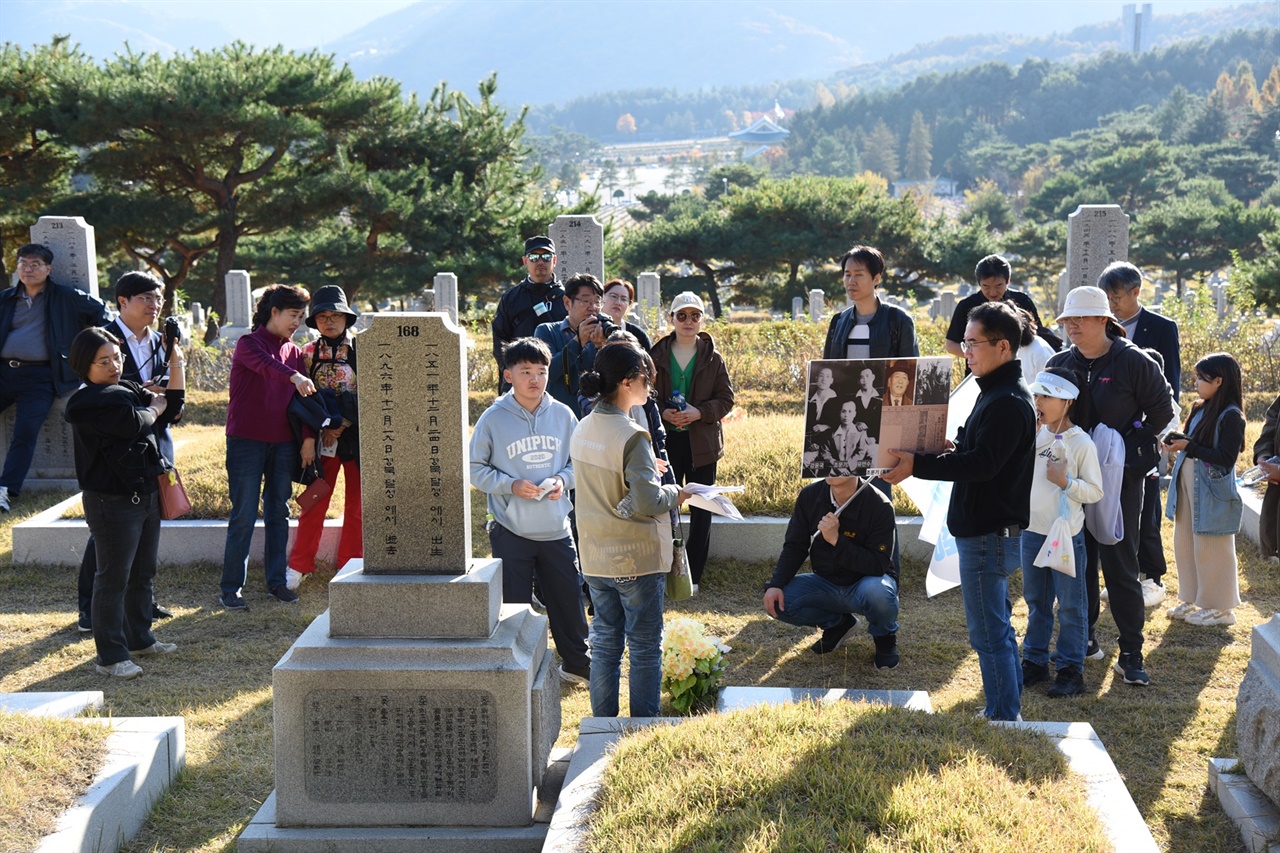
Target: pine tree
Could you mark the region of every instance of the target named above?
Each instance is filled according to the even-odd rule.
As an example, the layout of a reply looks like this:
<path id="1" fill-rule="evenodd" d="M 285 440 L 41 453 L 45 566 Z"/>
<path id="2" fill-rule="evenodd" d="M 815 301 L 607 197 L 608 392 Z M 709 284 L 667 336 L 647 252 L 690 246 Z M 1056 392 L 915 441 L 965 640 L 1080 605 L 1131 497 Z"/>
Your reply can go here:
<path id="1" fill-rule="evenodd" d="M 914 111 L 906 149 L 905 176 L 912 181 L 924 181 L 930 179 L 932 162 L 932 144 L 930 131 L 920 111 Z"/>
<path id="2" fill-rule="evenodd" d="M 881 118 L 876 124 L 868 136 L 861 153 L 862 164 L 864 168 L 881 176 L 888 181 L 895 181 L 899 175 L 898 138 Z"/>

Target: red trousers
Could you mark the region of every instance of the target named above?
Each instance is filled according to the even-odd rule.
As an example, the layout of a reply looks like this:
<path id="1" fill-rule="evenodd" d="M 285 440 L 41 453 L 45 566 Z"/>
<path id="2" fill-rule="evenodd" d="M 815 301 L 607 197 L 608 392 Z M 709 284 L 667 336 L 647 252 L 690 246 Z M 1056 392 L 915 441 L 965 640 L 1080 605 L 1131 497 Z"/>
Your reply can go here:
<path id="1" fill-rule="evenodd" d="M 345 500 L 342 530 L 338 547 L 336 568 L 340 570 L 348 560 L 363 557 L 360 471 L 356 460 L 343 461 L 335 456 L 319 456 L 323 478 L 336 486 L 339 469 L 345 473 Z M 303 574 L 314 572 L 316 555 L 320 542 L 326 514 L 331 496 L 326 496 L 299 517 L 296 538 L 288 560 L 289 567 Z"/>

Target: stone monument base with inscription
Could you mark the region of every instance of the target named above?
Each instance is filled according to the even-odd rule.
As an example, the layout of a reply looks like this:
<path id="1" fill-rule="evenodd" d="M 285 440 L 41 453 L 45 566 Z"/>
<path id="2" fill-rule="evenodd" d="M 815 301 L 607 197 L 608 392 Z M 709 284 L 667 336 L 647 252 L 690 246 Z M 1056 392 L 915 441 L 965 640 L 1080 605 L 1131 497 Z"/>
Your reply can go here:
<path id="1" fill-rule="evenodd" d="M 74 492 L 79 490 L 74 464 L 74 447 L 72 431 L 63 414 L 70 395 L 56 397 L 39 433 L 31 467 L 23 484 L 23 490 L 58 489 Z M 0 414 L 0 448 L 7 450 L 11 443 L 13 423 L 16 415 L 16 406 L 11 406 Z"/>
<path id="2" fill-rule="evenodd" d="M 486 851 L 538 850 L 546 827 L 534 825 L 535 796 L 560 728 L 560 681 L 548 642 L 547 619 L 524 605 L 500 605 L 501 562 L 480 558 L 464 576 L 367 576 L 360 560 L 351 561 L 334 580 L 329 609 L 308 627 L 272 671 L 276 791 L 237 842 L 240 851 L 329 851 L 358 844 L 361 850 Z"/>

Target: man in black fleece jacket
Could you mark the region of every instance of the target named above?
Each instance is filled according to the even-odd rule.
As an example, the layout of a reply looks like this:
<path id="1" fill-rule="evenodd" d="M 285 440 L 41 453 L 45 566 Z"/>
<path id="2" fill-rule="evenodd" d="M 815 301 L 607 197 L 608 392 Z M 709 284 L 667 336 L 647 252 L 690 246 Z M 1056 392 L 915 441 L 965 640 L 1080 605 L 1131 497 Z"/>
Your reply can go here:
<path id="1" fill-rule="evenodd" d="M 831 653 L 851 640 L 860 621 L 853 614 L 865 614 L 875 646 L 874 665 L 880 669 L 894 669 L 900 661 L 896 645 L 898 607 L 897 570 L 890 558 L 896 543 L 896 521 L 891 503 L 883 493 L 857 477 L 830 477 L 803 488 L 797 498 L 780 557 L 764 594 L 764 606 L 769 616 L 793 625 L 822 627 L 823 632 L 810 649 L 817 654 Z M 796 575 L 807 556 L 811 560 L 812 574 Z"/>
<path id="2" fill-rule="evenodd" d="M 977 652 L 986 700 L 985 715 L 992 720 L 1019 720 L 1022 673 L 1017 638 L 1010 621 L 1012 606 L 1008 596 L 1008 576 L 1020 567 L 1020 536 L 1029 521 L 1036 424 L 1035 410 L 1016 355 L 1024 320 L 1004 302 L 987 302 L 971 311 L 961 346 L 981 391 L 973 410 L 957 435 L 954 450 L 940 454 L 888 451 L 901 461 L 883 478 L 894 485 L 910 476 L 955 482 L 946 520 L 959 554 L 961 585 L 971 646 Z"/>

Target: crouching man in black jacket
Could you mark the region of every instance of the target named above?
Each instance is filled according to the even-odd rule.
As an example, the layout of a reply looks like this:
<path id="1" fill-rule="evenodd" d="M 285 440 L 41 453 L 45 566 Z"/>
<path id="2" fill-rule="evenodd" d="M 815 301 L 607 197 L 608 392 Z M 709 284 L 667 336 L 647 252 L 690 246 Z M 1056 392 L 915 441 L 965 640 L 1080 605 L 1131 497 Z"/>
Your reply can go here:
<path id="1" fill-rule="evenodd" d="M 875 645 L 874 664 L 879 669 L 893 669 L 899 664 L 896 637 L 899 608 L 897 571 L 891 559 L 896 543 L 896 522 L 891 502 L 882 492 L 856 477 L 831 477 L 805 487 L 798 495 L 780 556 L 763 598 L 769 616 L 792 625 L 822 627 L 821 637 L 810 647 L 815 654 L 827 654 L 851 641 L 859 623 L 856 613 L 865 616 Z M 796 574 L 808 556 L 813 573 Z"/>

